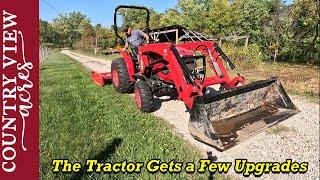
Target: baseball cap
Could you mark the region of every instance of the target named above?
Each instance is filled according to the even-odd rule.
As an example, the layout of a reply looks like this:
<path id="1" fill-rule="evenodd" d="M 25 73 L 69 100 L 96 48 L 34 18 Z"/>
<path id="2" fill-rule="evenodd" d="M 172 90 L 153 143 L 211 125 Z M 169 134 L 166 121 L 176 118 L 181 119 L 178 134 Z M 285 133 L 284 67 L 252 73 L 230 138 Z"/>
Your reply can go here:
<path id="1" fill-rule="evenodd" d="M 129 27 L 130 26 L 126 25 L 123 27 L 123 31 L 126 32 L 128 31 Z"/>

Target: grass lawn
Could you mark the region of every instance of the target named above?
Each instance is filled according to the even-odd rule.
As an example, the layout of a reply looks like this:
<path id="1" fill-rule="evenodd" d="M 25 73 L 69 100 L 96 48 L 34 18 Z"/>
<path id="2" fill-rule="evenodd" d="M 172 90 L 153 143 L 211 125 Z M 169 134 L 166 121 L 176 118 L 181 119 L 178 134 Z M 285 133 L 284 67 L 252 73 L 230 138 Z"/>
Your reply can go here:
<path id="1" fill-rule="evenodd" d="M 120 55 L 120 54 L 103 55 L 102 54 L 98 55 L 100 54 L 97 55 L 93 53 L 95 52 L 89 51 L 73 50 L 72 50 L 73 52 L 82 54 L 88 56 L 94 57 L 98 57 L 103 58 L 107 60 L 112 60 L 118 58 L 122 57 Z"/>
<path id="2" fill-rule="evenodd" d="M 135 103 L 130 96 L 117 93 L 110 84 L 103 88 L 96 86 L 91 82 L 89 74 L 78 64 L 65 55 L 55 52 L 51 57 L 42 64 L 41 71 L 41 99 L 40 103 L 41 123 L 41 179 L 87 179 L 91 178 L 96 179 L 208 179 L 208 174 L 161 174 L 163 173 L 149 174 L 144 167 L 140 174 L 122 174 L 124 173 L 112 174 L 100 173 L 88 174 L 81 172 L 76 174 L 72 173 L 68 174 L 60 173 L 55 174 L 51 172 L 52 168 L 51 164 L 53 159 L 68 159 L 72 162 L 79 162 L 84 165 L 85 159 L 97 159 L 103 162 L 121 162 L 125 160 L 128 162 L 145 162 L 154 158 L 169 162 L 174 159 L 180 162 L 197 162 L 201 158 L 199 153 L 171 132 L 169 125 L 164 121 L 150 114 L 141 113 L 136 107 Z"/>

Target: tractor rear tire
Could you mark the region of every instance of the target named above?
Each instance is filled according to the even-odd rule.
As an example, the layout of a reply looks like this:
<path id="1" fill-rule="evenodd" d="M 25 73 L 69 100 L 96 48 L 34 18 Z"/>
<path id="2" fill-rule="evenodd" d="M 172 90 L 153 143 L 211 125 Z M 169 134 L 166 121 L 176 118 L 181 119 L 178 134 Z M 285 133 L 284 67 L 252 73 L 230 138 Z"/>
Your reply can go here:
<path id="1" fill-rule="evenodd" d="M 143 112 L 152 112 L 153 108 L 154 99 L 153 94 L 150 87 L 149 86 L 146 81 L 142 80 L 140 80 L 136 82 L 134 86 L 135 98 L 138 108 Z"/>
<path id="2" fill-rule="evenodd" d="M 131 82 L 129 76 L 128 69 L 127 71 L 127 66 L 124 59 L 122 58 L 118 58 L 114 60 L 113 60 L 111 65 L 112 83 L 114 87 L 118 92 L 122 93 L 126 93 L 130 92 L 132 88 L 131 86 Z"/>

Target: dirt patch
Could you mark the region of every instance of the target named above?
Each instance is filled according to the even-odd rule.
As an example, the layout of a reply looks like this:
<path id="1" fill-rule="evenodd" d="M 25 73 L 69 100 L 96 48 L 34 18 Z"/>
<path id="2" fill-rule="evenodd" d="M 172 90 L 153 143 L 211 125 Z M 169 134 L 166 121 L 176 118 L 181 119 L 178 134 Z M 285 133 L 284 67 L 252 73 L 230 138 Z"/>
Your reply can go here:
<path id="1" fill-rule="evenodd" d="M 250 81 L 260 79 L 265 79 L 271 76 L 277 76 L 282 83 L 286 89 L 290 90 L 290 92 L 301 95 L 307 95 L 312 96 L 316 98 L 319 96 L 319 70 L 317 67 L 302 65 L 291 65 L 283 63 L 279 63 L 277 64 L 273 63 L 269 63 L 261 62 L 257 68 L 253 69 L 246 69 L 240 66 L 241 71 Z"/>
<path id="2" fill-rule="evenodd" d="M 269 133 L 267 134 L 279 134 L 289 132 L 291 132 L 295 130 L 286 126 L 280 125 L 276 125 L 265 132 Z"/>

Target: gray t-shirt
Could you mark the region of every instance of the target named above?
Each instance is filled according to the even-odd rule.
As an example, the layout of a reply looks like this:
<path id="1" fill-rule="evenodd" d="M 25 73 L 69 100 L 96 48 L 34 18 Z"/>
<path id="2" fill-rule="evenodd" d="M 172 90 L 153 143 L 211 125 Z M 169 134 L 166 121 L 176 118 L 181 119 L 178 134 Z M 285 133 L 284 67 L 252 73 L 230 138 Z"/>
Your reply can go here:
<path id="1" fill-rule="evenodd" d="M 144 33 L 140 30 L 132 30 L 131 32 L 131 36 L 127 38 L 126 39 L 126 43 L 135 47 L 139 47 L 144 41 Z"/>

